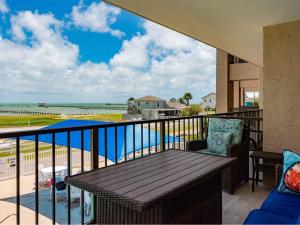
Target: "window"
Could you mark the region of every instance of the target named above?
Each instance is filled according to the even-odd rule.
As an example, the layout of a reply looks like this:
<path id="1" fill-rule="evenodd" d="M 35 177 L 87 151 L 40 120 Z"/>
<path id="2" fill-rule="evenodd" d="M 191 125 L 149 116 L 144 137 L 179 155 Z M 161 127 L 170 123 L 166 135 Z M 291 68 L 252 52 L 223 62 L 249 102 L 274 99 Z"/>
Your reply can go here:
<path id="1" fill-rule="evenodd" d="M 249 107 L 254 106 L 258 106 L 259 100 L 259 92 L 255 91 L 245 91 L 244 94 L 244 106 L 248 106 Z"/>
<path id="2" fill-rule="evenodd" d="M 158 101 L 157 106 L 158 108 L 160 105 Z"/>
<path id="3" fill-rule="evenodd" d="M 206 102 L 206 99 L 204 99 L 204 102 Z"/>
<path id="4" fill-rule="evenodd" d="M 140 102 L 138 102 L 138 106 L 140 106 Z"/>
<path id="5" fill-rule="evenodd" d="M 211 100 L 210 98 L 210 102 L 211 104 Z"/>

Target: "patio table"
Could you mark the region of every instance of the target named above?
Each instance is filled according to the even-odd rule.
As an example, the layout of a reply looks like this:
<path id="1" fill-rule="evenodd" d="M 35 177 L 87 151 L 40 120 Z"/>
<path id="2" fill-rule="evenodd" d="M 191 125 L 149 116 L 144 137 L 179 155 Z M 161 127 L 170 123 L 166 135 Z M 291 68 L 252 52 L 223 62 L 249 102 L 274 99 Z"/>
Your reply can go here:
<path id="1" fill-rule="evenodd" d="M 52 167 L 46 167 L 39 170 L 41 171 L 41 172 L 45 178 L 50 178 L 52 177 L 52 173 L 53 171 Z M 63 175 L 61 178 L 63 179 L 64 177 L 63 176 L 66 175 L 67 167 L 63 166 L 55 166 L 55 173 L 59 175 Z"/>
<path id="2" fill-rule="evenodd" d="M 222 223 L 222 194 L 221 190 L 222 186 L 221 175 L 222 170 L 231 165 L 235 160 L 235 158 L 224 157 L 179 150 L 170 150 L 130 161 L 68 177 L 64 181 L 69 184 L 94 194 L 95 198 L 95 223 L 100 224 L 143 224 L 150 223 L 154 224 L 171 223 Z"/>

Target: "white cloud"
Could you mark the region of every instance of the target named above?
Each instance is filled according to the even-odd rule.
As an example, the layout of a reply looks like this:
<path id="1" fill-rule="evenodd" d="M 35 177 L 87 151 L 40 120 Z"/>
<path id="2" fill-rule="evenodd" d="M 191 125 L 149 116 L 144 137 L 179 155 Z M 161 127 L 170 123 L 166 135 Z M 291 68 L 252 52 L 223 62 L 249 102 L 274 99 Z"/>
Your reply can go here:
<path id="1" fill-rule="evenodd" d="M 13 54 L 18 54 L 22 57 L 18 59 L 22 59 L 23 65 L 28 66 L 28 69 L 43 69 L 47 68 L 52 69 L 55 67 L 57 69 L 64 69 L 73 66 L 77 59 L 78 55 L 78 46 L 71 43 L 61 35 L 61 29 L 62 23 L 56 19 L 50 14 L 44 14 L 42 15 L 28 11 L 25 11 L 11 17 L 12 34 L 16 42 L 9 42 L 9 44 L 13 46 L 12 51 Z M 31 37 L 28 37 L 28 33 L 30 33 Z M 30 47 L 26 44 L 30 42 Z M 6 58 L 4 54 L 4 58 Z"/>
<path id="2" fill-rule="evenodd" d="M 167 98 L 180 96 L 185 91 L 191 91 L 198 103 L 201 96 L 215 89 L 215 50 L 211 47 L 150 22 L 144 22 L 143 26 L 145 30 L 145 34 L 137 34 L 129 40 L 124 40 L 120 51 L 112 57 L 109 63 L 78 62 L 79 54 L 79 48 L 61 34 L 64 24 L 56 19 L 50 14 L 41 14 L 24 11 L 11 18 L 11 25 L 13 40 L 0 39 L 0 96 L 6 96 L 5 93 L 21 93 L 14 96 L 34 97 L 34 101 L 65 101 L 69 99 L 73 101 L 107 102 L 112 101 L 124 101 L 130 96 L 138 96 L 151 94 Z M 28 102 L 32 99 L 21 99 Z"/>
<path id="3" fill-rule="evenodd" d="M 155 44 L 159 47 L 163 48 L 164 49 L 168 49 L 177 51 L 190 50 L 195 46 L 195 43 L 200 43 L 177 32 L 163 27 L 159 25 L 149 21 L 145 21 L 144 26 L 144 27 L 147 32 L 147 36 L 149 36 L 151 40 L 155 41 Z"/>
<path id="4" fill-rule="evenodd" d="M 149 62 L 148 49 L 149 41 L 150 41 L 149 37 L 145 35 L 143 36 L 139 35 L 135 36 L 130 40 L 126 40 L 124 41 L 120 52 L 113 57 L 110 61 L 111 66 L 118 66 L 132 68 L 142 68 L 147 66 Z"/>
<path id="5" fill-rule="evenodd" d="M 60 29 L 61 23 L 50 14 L 42 15 L 26 11 L 20 13 L 15 16 L 11 17 L 11 21 L 12 33 L 15 41 L 4 39 L 0 39 L 0 76 L 1 78 L 0 89 L 12 92 L 26 92 L 59 91 L 60 79 L 67 69 L 71 68 L 76 64 L 79 51 L 78 46 L 74 45 L 61 36 Z M 28 33 L 32 34 L 29 39 Z"/>
<path id="6" fill-rule="evenodd" d="M 141 87 L 136 93 L 132 92 L 132 95 L 136 96 L 146 94 L 157 94 L 163 97 L 173 96 L 176 97 L 180 96 L 184 91 L 188 90 L 194 93 L 198 101 L 200 101 L 200 97 L 208 92 L 215 90 L 215 49 L 197 41 L 149 21 L 145 21 L 143 25 L 146 32 L 144 35 L 138 35 L 127 41 L 124 41 L 121 51 L 111 59 L 110 64 L 112 67 L 112 72 L 121 71 L 126 71 L 130 74 L 129 79 L 134 81 L 134 89 Z"/>
<path id="7" fill-rule="evenodd" d="M 95 32 L 104 33 L 109 33 L 114 36 L 120 38 L 126 34 L 117 29 L 112 29 L 110 26 L 115 23 L 117 16 L 121 13 L 120 9 L 108 5 L 103 2 L 98 3 L 98 4 L 94 2 L 90 5 L 88 7 L 84 5 L 83 1 L 80 1 L 79 5 L 73 7 L 71 15 L 75 26 L 82 28 L 83 30 L 87 30 Z"/>
<path id="8" fill-rule="evenodd" d="M 10 10 L 9 9 L 7 5 L 5 0 L 0 0 L 0 13 L 6 13 Z"/>

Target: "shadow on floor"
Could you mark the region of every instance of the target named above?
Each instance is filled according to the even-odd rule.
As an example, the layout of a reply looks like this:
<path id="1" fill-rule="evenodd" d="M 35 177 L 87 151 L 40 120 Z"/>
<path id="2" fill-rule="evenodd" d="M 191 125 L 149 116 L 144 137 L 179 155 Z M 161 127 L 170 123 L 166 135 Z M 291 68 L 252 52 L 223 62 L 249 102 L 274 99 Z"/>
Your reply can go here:
<path id="1" fill-rule="evenodd" d="M 50 197 L 50 190 L 46 189 L 48 190 L 43 190 L 39 191 L 39 213 L 50 219 L 52 219 L 52 201 Z M 67 202 L 67 198 L 63 196 L 58 197 L 58 202 L 56 202 L 56 223 L 61 224 L 67 224 L 68 208 Z M 71 204 L 71 224 L 80 224 L 81 222 L 81 211 L 80 200 L 78 199 Z M 35 192 L 23 195 L 20 196 L 20 204 L 23 206 L 35 211 Z M 16 203 L 16 197 L 9 197 L 11 198 L 2 199 L 0 200 L 6 201 L 12 203 Z M 84 221 L 87 222 L 91 220 L 91 216 L 86 216 L 85 214 Z"/>

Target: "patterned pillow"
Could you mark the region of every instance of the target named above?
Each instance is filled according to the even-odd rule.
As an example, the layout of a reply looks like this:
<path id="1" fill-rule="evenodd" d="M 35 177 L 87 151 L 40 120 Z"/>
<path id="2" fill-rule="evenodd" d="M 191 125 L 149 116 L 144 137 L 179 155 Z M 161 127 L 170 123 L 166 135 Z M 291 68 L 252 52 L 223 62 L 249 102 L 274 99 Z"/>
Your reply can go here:
<path id="1" fill-rule="evenodd" d="M 281 180 L 279 185 L 278 186 L 277 191 L 284 193 L 290 193 L 300 195 L 300 155 L 292 151 L 288 150 L 284 150 L 283 155 L 283 171 Z"/>
<path id="2" fill-rule="evenodd" d="M 232 133 L 224 132 L 211 132 L 207 139 L 207 147 L 210 152 L 222 155 L 227 155 L 228 146 L 230 145 L 232 136 Z"/>
<path id="3" fill-rule="evenodd" d="M 239 119 L 230 119 L 214 118 L 210 118 L 209 121 L 208 133 L 208 137 L 209 137 L 211 132 L 225 132 L 232 133 L 232 137 L 231 144 L 240 144 L 242 140 L 242 137 L 244 125 L 244 121 Z"/>

